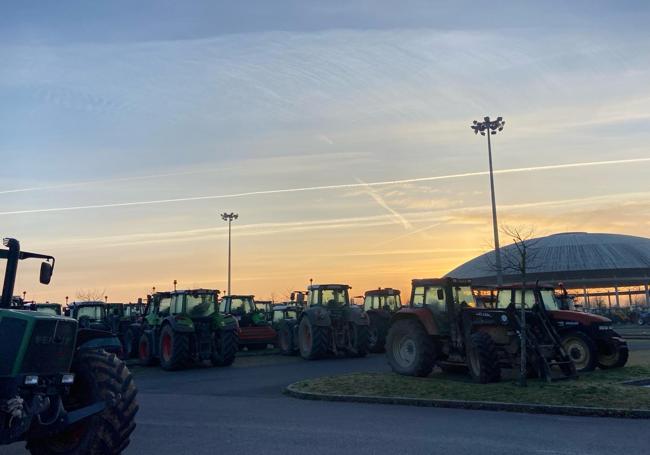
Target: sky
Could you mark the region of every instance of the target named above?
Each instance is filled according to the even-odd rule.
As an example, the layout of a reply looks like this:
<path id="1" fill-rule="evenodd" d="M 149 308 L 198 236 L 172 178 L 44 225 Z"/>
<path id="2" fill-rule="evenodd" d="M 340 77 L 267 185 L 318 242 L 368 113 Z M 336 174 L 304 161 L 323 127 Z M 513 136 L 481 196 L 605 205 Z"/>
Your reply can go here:
<path id="1" fill-rule="evenodd" d="M 16 292 L 26 291 L 28 299 L 63 301 L 89 290 L 106 294 L 111 301 L 133 301 L 156 289 L 203 287 L 227 288 L 227 226 L 218 213 L 234 211 L 240 215 L 233 225 L 233 291 L 281 300 L 310 281 L 352 284 L 354 296 L 376 287 L 395 287 L 408 294 L 411 278 L 438 277 L 492 247 L 492 233 L 486 140 L 468 127 L 485 116 L 504 116 L 505 130 L 492 138 L 499 225 L 533 227 L 537 236 L 566 231 L 606 232 L 650 236 L 650 32 L 650 6 L 645 2 L 619 1 L 532 2 L 326 1 L 77 2 L 2 2 L 0 21 L 0 155 L 2 159 L 0 235 L 19 238 L 24 250 L 53 254 L 58 260 L 51 286 L 37 284 L 37 263 L 23 263 Z"/>

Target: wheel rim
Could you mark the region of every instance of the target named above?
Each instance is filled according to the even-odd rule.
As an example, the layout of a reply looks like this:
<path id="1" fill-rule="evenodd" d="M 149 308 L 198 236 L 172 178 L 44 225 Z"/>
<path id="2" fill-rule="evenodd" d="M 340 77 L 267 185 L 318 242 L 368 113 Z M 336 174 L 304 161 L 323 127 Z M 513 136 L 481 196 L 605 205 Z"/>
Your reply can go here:
<path id="1" fill-rule="evenodd" d="M 162 338 L 162 349 L 161 349 L 164 360 L 167 361 L 171 358 L 172 354 L 172 342 L 171 335 L 167 333 L 165 333 Z"/>
<path id="2" fill-rule="evenodd" d="M 581 340 L 576 338 L 570 338 L 564 341 L 564 345 L 565 349 L 578 370 L 588 367 L 590 360 L 590 355 L 589 350 L 585 343 Z"/>
<path id="3" fill-rule="evenodd" d="M 415 343 L 409 336 L 405 336 L 397 343 L 393 344 L 393 356 L 396 361 L 401 367 L 406 368 L 410 367 L 415 361 L 417 356 L 417 348 Z"/>

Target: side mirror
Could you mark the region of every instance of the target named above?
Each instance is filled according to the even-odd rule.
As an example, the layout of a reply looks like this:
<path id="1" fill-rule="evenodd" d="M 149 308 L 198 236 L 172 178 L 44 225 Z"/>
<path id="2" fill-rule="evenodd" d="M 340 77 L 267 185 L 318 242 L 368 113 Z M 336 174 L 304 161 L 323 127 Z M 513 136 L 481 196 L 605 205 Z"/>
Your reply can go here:
<path id="1" fill-rule="evenodd" d="M 437 296 L 438 300 L 443 301 L 444 299 L 444 291 L 442 289 L 438 289 L 437 292 Z"/>
<path id="2" fill-rule="evenodd" d="M 53 272 L 53 265 L 47 262 L 43 262 L 41 263 L 40 272 L 40 283 L 43 284 L 47 285 L 50 283 Z"/>

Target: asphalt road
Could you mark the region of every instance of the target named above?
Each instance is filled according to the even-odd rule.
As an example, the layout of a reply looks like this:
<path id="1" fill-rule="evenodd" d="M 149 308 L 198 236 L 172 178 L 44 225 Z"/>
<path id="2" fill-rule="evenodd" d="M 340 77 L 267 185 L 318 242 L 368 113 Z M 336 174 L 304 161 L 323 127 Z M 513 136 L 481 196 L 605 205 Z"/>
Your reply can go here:
<path id="1" fill-rule="evenodd" d="M 139 390 L 140 412 L 137 417 L 138 426 L 127 453 L 164 455 L 225 453 L 232 454 L 320 454 L 341 453 L 368 454 L 397 453 L 498 454 L 630 455 L 647 453 L 650 449 L 650 434 L 647 420 L 585 418 L 363 404 L 303 401 L 281 395 L 286 384 L 302 379 L 358 371 L 388 371 L 384 355 L 374 355 L 364 359 L 344 359 L 307 362 L 299 359 L 274 356 L 239 358 L 231 368 L 203 368 L 169 373 L 156 368 L 133 367 Z M 0 448 L 2 454 L 24 454 L 21 444 Z"/>

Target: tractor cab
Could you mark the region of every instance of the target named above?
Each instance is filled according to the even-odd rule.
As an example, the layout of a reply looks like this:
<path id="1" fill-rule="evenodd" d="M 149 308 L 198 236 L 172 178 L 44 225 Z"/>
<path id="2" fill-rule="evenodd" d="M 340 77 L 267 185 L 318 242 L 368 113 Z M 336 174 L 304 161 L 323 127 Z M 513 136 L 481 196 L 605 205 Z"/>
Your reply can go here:
<path id="1" fill-rule="evenodd" d="M 282 321 L 290 319 L 297 320 L 302 310 L 302 307 L 291 305 L 291 302 L 287 303 L 288 304 L 275 305 L 272 310 L 272 325 L 277 329 L 277 325 Z"/>
<path id="2" fill-rule="evenodd" d="M 267 321 L 270 321 L 272 316 L 273 302 L 269 300 L 270 301 L 266 301 L 256 300 L 255 302 L 255 306 L 258 312 L 263 312 L 265 316 Z"/>
<path id="3" fill-rule="evenodd" d="M 400 309 L 402 305 L 400 291 L 390 288 L 380 289 L 375 290 L 365 291 L 363 302 L 364 311 L 379 310 L 391 312 L 395 312 Z"/>
<path id="4" fill-rule="evenodd" d="M 333 309 L 348 307 L 350 306 L 349 290 L 351 286 L 339 284 L 327 284 L 323 285 L 309 285 L 307 305 L 308 307 L 321 306 Z"/>
<path id="5" fill-rule="evenodd" d="M 111 322 L 110 324 L 108 309 L 107 305 L 102 302 L 82 302 L 80 303 L 76 303 L 70 308 L 69 312 L 70 316 L 77 320 L 81 328 L 100 330 L 112 332 L 113 330 Z"/>
<path id="6" fill-rule="evenodd" d="M 462 310 L 476 307 L 470 281 L 466 280 L 450 278 L 443 278 L 439 279 L 413 279 L 410 307 L 416 309 L 427 309 L 431 314 L 440 334 L 444 336 L 452 335 L 454 327 L 454 321 L 458 321 Z"/>
<path id="7" fill-rule="evenodd" d="M 44 314 L 60 316 L 62 315 L 61 305 L 56 303 L 32 303 L 26 304 L 23 308 L 28 310 L 40 312 Z"/>
<path id="8" fill-rule="evenodd" d="M 265 310 L 257 307 L 253 295 L 229 295 L 222 298 L 219 304 L 219 312 L 223 314 L 229 314 L 235 317 L 239 321 L 240 333 L 239 342 L 240 346 L 245 346 L 251 349 L 265 349 L 270 344 L 274 344 L 277 337 L 277 333 L 272 327 Z"/>
<path id="9" fill-rule="evenodd" d="M 402 306 L 400 291 L 392 288 L 380 288 L 378 289 L 366 291 L 362 299 L 363 303 L 362 308 L 368 314 L 370 323 L 369 330 L 369 348 L 371 352 L 379 353 L 384 351 L 386 337 L 390 323 L 391 316 L 397 312 Z"/>

